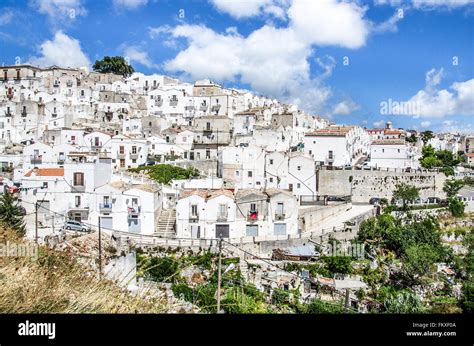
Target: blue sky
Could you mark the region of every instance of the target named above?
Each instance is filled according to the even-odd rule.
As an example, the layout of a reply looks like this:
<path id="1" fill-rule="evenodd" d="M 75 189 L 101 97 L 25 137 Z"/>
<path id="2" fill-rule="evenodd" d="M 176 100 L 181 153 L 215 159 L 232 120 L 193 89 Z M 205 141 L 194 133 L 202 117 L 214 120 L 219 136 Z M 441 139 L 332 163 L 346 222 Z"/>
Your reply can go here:
<path id="1" fill-rule="evenodd" d="M 474 0 L 376 0 L 372 1 L 304 0 L 100 0 L 1 0 L 0 5 L 0 62 L 6 65 L 15 63 L 15 59 L 40 65 L 89 66 L 104 55 L 125 55 L 137 71 L 145 73 L 160 73 L 175 76 L 187 81 L 208 77 L 222 84 L 291 102 L 312 113 L 330 118 L 340 123 L 353 123 L 369 127 L 380 126 L 389 119 L 395 126 L 422 130 L 474 132 Z M 412 106 L 405 115 L 392 108 L 384 114 L 380 104 L 390 100 Z"/>

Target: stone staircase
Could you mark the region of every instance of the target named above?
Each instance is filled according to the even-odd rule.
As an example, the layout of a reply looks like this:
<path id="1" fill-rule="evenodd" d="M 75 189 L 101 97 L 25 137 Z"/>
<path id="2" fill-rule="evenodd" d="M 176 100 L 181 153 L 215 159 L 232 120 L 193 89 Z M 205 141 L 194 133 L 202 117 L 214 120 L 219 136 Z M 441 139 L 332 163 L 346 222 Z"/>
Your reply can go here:
<path id="1" fill-rule="evenodd" d="M 155 230 L 155 235 L 160 237 L 169 238 L 174 238 L 176 234 L 175 231 L 176 213 L 176 209 L 165 209 L 167 210 L 162 210 L 158 219 Z"/>

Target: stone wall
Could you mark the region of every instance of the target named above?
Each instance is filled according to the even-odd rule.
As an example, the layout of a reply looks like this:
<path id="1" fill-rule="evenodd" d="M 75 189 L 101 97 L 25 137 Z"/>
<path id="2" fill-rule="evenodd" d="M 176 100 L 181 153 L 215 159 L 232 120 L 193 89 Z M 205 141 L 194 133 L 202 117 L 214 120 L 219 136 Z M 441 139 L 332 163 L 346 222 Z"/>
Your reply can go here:
<path id="1" fill-rule="evenodd" d="M 368 203 L 371 197 L 375 197 L 391 199 L 394 190 L 398 184 L 405 183 L 420 188 L 420 197 L 425 198 L 432 197 L 447 198 L 442 188 L 447 177 L 442 173 L 419 171 L 410 173 L 398 170 L 320 170 L 317 172 L 318 192 L 319 195 L 350 195 L 352 189 L 352 202 L 359 203 Z M 352 175 L 352 182 L 349 181 Z"/>

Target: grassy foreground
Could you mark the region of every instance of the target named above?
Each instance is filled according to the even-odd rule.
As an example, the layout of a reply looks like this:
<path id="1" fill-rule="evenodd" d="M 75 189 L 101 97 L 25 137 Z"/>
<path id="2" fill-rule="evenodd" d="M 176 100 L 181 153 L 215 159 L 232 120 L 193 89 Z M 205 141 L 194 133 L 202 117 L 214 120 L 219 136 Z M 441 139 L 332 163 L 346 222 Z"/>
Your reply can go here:
<path id="1" fill-rule="evenodd" d="M 108 280 L 100 280 L 92 270 L 84 265 L 79 263 L 71 253 L 53 250 L 41 245 L 38 249 L 38 258 L 24 257 L 0 256 L 0 313 L 163 313 L 167 311 L 167 306 L 164 301 L 154 298 L 146 298 L 134 296 Z M 27 244 L 26 240 L 20 239 L 13 231 L 0 227 L 0 244 Z"/>

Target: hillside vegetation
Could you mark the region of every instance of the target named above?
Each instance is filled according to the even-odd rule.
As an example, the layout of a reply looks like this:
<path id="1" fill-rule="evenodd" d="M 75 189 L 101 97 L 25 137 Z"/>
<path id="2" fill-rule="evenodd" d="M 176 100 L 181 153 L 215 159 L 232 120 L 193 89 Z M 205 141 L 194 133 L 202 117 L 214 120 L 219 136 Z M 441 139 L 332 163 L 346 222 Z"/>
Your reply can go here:
<path id="1" fill-rule="evenodd" d="M 38 258 L 0 256 L 0 313 L 162 313 L 167 312 L 167 305 L 162 301 L 155 298 L 146 299 L 133 296 L 110 281 L 99 279 L 94 271 L 79 263 L 71 253 L 53 250 L 41 245 L 38 249 Z M 22 239 L 13 231 L 0 226 L 0 244 L 26 244 L 26 241 Z"/>

